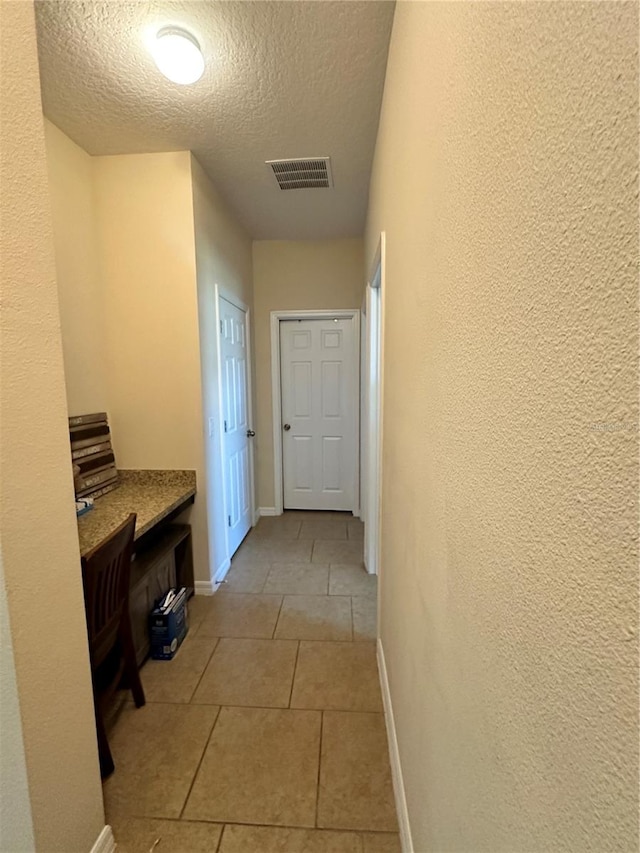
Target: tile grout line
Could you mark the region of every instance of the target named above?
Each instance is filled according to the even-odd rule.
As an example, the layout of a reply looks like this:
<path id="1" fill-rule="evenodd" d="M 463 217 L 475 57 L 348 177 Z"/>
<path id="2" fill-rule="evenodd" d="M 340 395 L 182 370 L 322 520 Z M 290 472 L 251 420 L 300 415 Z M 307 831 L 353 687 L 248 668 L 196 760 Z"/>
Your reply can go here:
<path id="1" fill-rule="evenodd" d="M 223 635 L 219 637 L 205 637 L 208 639 L 230 639 L 253 640 L 275 640 L 273 639 L 292 641 L 325 642 L 350 643 L 351 639 L 347 640 L 334 638 L 335 639 L 320 639 L 316 637 L 280 637 L 260 635 L 260 636 Z M 376 639 L 375 637 L 356 642 L 364 642 L 375 643 Z M 189 703 L 173 703 L 164 704 L 187 704 Z M 348 596 L 339 596 L 342 598 L 351 598 Z M 282 597 L 292 597 L 284 595 Z M 300 595 L 294 597 L 304 597 Z M 319 597 L 326 597 L 324 596 L 316 596 Z"/>
<path id="2" fill-rule="evenodd" d="M 244 705 L 236 703 L 230 704 L 210 703 L 195 703 L 188 705 L 185 703 L 155 703 L 151 702 L 146 704 L 157 705 L 169 705 L 172 707 L 183 707 L 209 708 L 216 707 L 229 709 L 248 710 L 264 710 L 268 711 L 279 710 L 291 710 L 295 712 L 324 712 L 328 711 L 332 712 L 348 714 L 367 714 L 371 715 L 384 716 L 384 710 L 360 710 L 351 708 L 301 707 L 291 708 L 285 705 Z"/>
<path id="3" fill-rule="evenodd" d="M 301 641 L 299 639 L 297 642 L 297 646 L 292 679 L 288 705 L 288 709 L 291 709 L 291 704 L 294 686 L 298 660 L 299 656 L 300 646 Z"/>
<path id="4" fill-rule="evenodd" d="M 255 594 L 264 594 L 264 590 L 272 570 L 272 563 L 270 559 L 267 563 L 268 570 L 266 574 L 263 582 L 260 589 L 260 592 Z"/>
<path id="5" fill-rule="evenodd" d="M 275 639 L 275 636 L 279 621 L 283 606 L 285 597 L 283 594 L 281 597 L 281 601 L 277 617 L 275 621 L 274 627 L 270 638 L 264 638 L 267 639 L 271 639 L 271 640 Z"/>
<path id="6" fill-rule="evenodd" d="M 185 823 L 203 823 L 227 827 L 236 826 L 252 828 L 306 830 L 326 832 L 342 832 L 355 835 L 363 833 L 372 834 L 382 836 L 395 836 L 399 834 L 393 830 L 347 828 L 338 826 L 320 827 L 313 827 L 306 824 L 262 823 L 257 822 L 251 823 L 236 821 L 216 821 L 205 818 L 199 818 L 196 820 L 186 820 Z M 130 815 L 136 819 L 161 820 L 180 822 L 178 818 L 170 818 L 150 817 L 143 815 Z"/>
<path id="7" fill-rule="evenodd" d="M 202 703 L 193 703 L 193 699 L 198 689 L 206 671 L 215 653 L 218 649 L 220 644 L 220 638 L 216 638 L 216 642 L 203 669 L 201 674 L 198 679 L 194 689 L 191 694 L 190 698 L 187 704 L 191 705 L 192 704 L 197 705 Z"/>
<path id="8" fill-rule="evenodd" d="M 218 853 L 221 849 L 222 845 L 223 836 L 225 832 L 227 824 L 225 822 L 222 827 L 218 841 L 218 843 L 214 852 L 214 853 Z"/>
<path id="9" fill-rule="evenodd" d="M 351 642 L 355 642 L 355 636 L 354 638 L 355 633 L 354 629 L 353 612 L 353 596 L 350 596 L 350 604 L 351 626 Z"/>
<path id="10" fill-rule="evenodd" d="M 371 828 L 367 829 L 349 828 L 342 826 L 312 827 L 305 824 L 255 823 L 244 823 L 237 821 L 229 821 L 213 820 L 203 817 L 195 819 L 184 819 L 166 816 L 151 815 L 140 813 L 127 813 L 121 815 L 120 820 L 162 821 L 171 823 L 182 824 L 203 823 L 209 826 L 221 826 L 223 831 L 226 827 L 233 826 L 252 828 L 275 829 L 289 829 L 305 831 L 336 832 L 357 835 L 371 834 L 381 836 L 398 836 L 398 831 Z"/>
<path id="11" fill-rule="evenodd" d="M 318 828 L 319 796 L 320 797 L 321 766 L 322 758 L 322 747 L 324 723 L 324 711 L 321 711 L 321 721 L 318 756 L 318 763 L 317 786 L 316 792 L 315 815 L 315 819 L 314 824 L 315 828 Z"/>
<path id="12" fill-rule="evenodd" d="M 256 710 L 276 711 L 285 710 L 291 710 L 295 712 L 316 712 L 321 713 L 328 712 L 344 714 L 357 714 L 361 715 L 365 714 L 380 717 L 384 717 L 384 710 L 364 710 L 337 708 L 307 707 L 305 708 L 291 708 L 281 705 L 276 706 L 256 705 L 242 705 L 235 703 L 231 704 L 218 705 L 219 709 Z M 192 707 L 213 707 L 213 704 L 209 705 L 203 704 L 197 704 Z"/>
<path id="13" fill-rule="evenodd" d="M 356 835 L 369 834 L 381 836 L 398 836 L 398 831 L 370 828 L 366 829 L 356 828 L 346 828 L 342 826 L 314 827 L 304 824 L 269 823 L 212 820 L 207 818 L 190 819 L 182 820 L 178 818 L 152 816 L 141 814 L 128 814 L 123 817 L 139 820 L 152 820 L 172 822 L 181 824 L 198 823 L 203 823 L 214 826 L 220 826 L 224 828 L 237 826 L 238 827 L 272 829 L 289 829 L 305 831 L 337 832 Z"/>
<path id="14" fill-rule="evenodd" d="M 217 713 L 210 732 L 208 736 L 201 755 L 196 767 L 193 777 L 190 784 L 182 807 L 180 811 L 179 819 L 182 820 L 187 804 L 192 792 L 195 782 L 214 731 L 222 710 L 222 706 L 218 705 L 218 713 Z"/>
<path id="15" fill-rule="evenodd" d="M 220 601 L 232 596 L 249 596 L 264 595 L 272 598 L 284 596 L 301 596 L 323 598 L 329 597 L 332 598 L 344 598 L 355 597 L 375 600 L 376 596 L 372 594 L 362 593 L 363 594 L 353 593 L 335 593 L 331 594 L 323 593 L 312 593 L 308 592 L 300 593 L 289 592 L 267 593 L 245 592 L 235 592 L 226 591 L 215 594 L 220 596 Z M 286 567 L 297 565 L 295 564 L 280 564 Z M 207 634 L 201 635 L 206 638 Z M 214 638 L 213 634 L 210 638 Z M 306 566 L 311 564 L 304 564 Z"/>

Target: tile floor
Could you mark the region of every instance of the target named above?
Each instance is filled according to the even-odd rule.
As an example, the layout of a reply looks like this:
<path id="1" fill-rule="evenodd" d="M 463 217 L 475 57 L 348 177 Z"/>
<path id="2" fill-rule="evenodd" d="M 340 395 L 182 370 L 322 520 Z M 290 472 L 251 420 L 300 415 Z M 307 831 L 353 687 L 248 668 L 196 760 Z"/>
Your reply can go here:
<path id="1" fill-rule="evenodd" d="M 396 853 L 400 851 L 375 650 L 376 616 L 376 579 L 366 574 L 362 564 L 362 524 L 348 514 L 289 512 L 278 518 L 262 518 L 235 555 L 226 581 L 215 596 L 193 598 L 190 605 L 191 632 L 172 662 L 147 661 L 141 672 L 148 704 L 138 710 L 126 698 L 114 714 L 110 738 L 117 771 L 104 784 L 105 808 L 121 853 L 148 853 L 156 842 L 156 853 Z"/>

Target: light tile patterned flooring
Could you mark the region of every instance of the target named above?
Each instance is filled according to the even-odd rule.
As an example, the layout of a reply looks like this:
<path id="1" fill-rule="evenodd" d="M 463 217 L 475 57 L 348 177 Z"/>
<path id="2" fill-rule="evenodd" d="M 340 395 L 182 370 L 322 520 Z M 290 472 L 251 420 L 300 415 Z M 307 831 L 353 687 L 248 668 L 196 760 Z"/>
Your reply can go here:
<path id="1" fill-rule="evenodd" d="M 121 853 L 147 853 L 158 839 L 155 853 L 400 853 L 375 650 L 376 616 L 376 579 L 366 574 L 362 564 L 362 524 L 345 513 L 288 512 L 277 518 L 262 518 L 235 555 L 226 582 L 215 596 L 190 600 L 190 633 L 172 662 L 147 662 L 141 673 L 148 704 L 139 710 L 126 700 L 115 715 L 110 740 L 117 770 L 104 786 L 105 808 Z"/>

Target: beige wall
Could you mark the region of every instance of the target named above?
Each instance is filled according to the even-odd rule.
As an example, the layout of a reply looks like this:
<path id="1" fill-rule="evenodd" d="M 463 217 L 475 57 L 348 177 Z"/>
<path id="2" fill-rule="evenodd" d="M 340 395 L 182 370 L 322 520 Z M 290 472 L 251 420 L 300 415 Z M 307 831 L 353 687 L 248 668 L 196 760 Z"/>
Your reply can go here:
<path id="1" fill-rule="evenodd" d="M 104 283 L 104 319 L 108 372 L 108 400 L 117 463 L 120 468 L 159 469 L 196 469 L 198 481 L 198 495 L 190 516 L 193 527 L 195 571 L 198 580 L 210 579 L 207 525 L 206 474 L 204 451 L 191 169 L 190 152 L 94 157 L 94 169 L 100 264 Z"/>
<path id="2" fill-rule="evenodd" d="M 221 482 L 219 447 L 214 283 L 252 305 L 252 265 L 251 242 L 190 152 L 100 157 L 90 157 L 51 123 L 45 120 L 69 412 L 108 410 L 119 468 L 196 468 L 199 494 L 189 517 L 193 525 L 196 578 L 205 583 L 225 562 L 224 507 L 214 485 Z M 215 430 L 211 438 L 204 426 L 211 416 Z M 212 501 L 207 501 L 207 481 L 213 485 Z"/>
<path id="3" fill-rule="evenodd" d="M 30 802 L 18 690 L 15 671 L 15 663 L 9 621 L 9 613 L 0 545 L 0 829 L 0 852 L 5 853 L 28 853 L 35 850 L 32 815 Z"/>
<path id="4" fill-rule="evenodd" d="M 71 471 L 69 456 L 63 363 L 33 9 L 31 2 L 0 3 L 1 93 L 0 251 L 2 280 L 0 407 L 2 432 L 0 444 L 0 510 L 2 559 L 11 630 L 35 848 L 43 853 L 89 852 L 103 827 L 104 818 L 98 762 Z M 17 752 L 3 747 L 0 754 L 2 785 L 14 788 L 17 810 L 13 830 L 22 837 L 21 847 L 3 847 L 6 853 L 31 850 L 29 819 L 24 793 L 24 770 Z M 0 728 L 6 733 L 4 716 Z"/>
<path id="5" fill-rule="evenodd" d="M 68 410 L 71 415 L 107 410 L 107 373 L 104 334 L 104 312 L 98 259 L 93 180 L 93 158 L 73 142 L 53 124 L 45 119 L 45 136 L 54 228 L 55 256 L 59 298 Z"/>
<path id="6" fill-rule="evenodd" d="M 196 159 L 192 156 L 191 163 L 200 336 L 203 410 L 206 424 L 211 423 L 212 429 L 205 431 L 205 451 L 208 480 L 211 492 L 208 504 L 209 524 L 209 544 L 214 571 L 223 570 L 227 558 L 225 544 L 225 513 L 220 451 L 217 342 L 218 331 L 216 325 L 215 284 L 225 293 L 234 296 L 251 309 L 253 301 L 252 266 L 252 249 L 250 237 L 237 222 Z M 254 406 L 255 410 L 255 385 L 254 381 Z"/>
<path id="7" fill-rule="evenodd" d="M 367 260 L 370 264 L 381 229 L 387 234 L 381 625 L 415 851 L 629 851 L 638 849 L 638 676 L 637 423 L 638 143 L 638 4 L 496 4 L 399 2 L 396 11 L 372 181 L 367 232 Z M 593 429 L 601 422 L 621 425 L 614 432 Z"/>
<path id="8" fill-rule="evenodd" d="M 274 508 L 273 430 L 272 421 L 270 312 L 276 310 L 327 309 L 361 308 L 364 277 L 363 242 L 359 239 L 320 241 L 256 241 L 253 245 L 255 328 L 255 357 L 257 409 L 256 429 L 259 507 Z"/>

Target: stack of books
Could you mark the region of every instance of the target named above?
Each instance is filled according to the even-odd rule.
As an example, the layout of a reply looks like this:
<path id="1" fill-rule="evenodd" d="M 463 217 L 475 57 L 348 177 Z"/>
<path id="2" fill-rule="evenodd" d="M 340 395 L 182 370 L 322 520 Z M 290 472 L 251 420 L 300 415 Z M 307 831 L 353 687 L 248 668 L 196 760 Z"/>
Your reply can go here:
<path id="1" fill-rule="evenodd" d="M 118 477 L 107 417 L 105 412 L 69 417 L 69 424 L 72 459 L 73 463 L 79 470 L 74 479 L 75 485 L 76 499 L 102 496 L 118 486 Z"/>
<path id="2" fill-rule="evenodd" d="M 187 587 L 182 587 L 178 589 L 170 589 L 156 604 L 149 617 L 150 625 L 151 657 L 158 660 L 172 660 L 188 632 Z"/>

